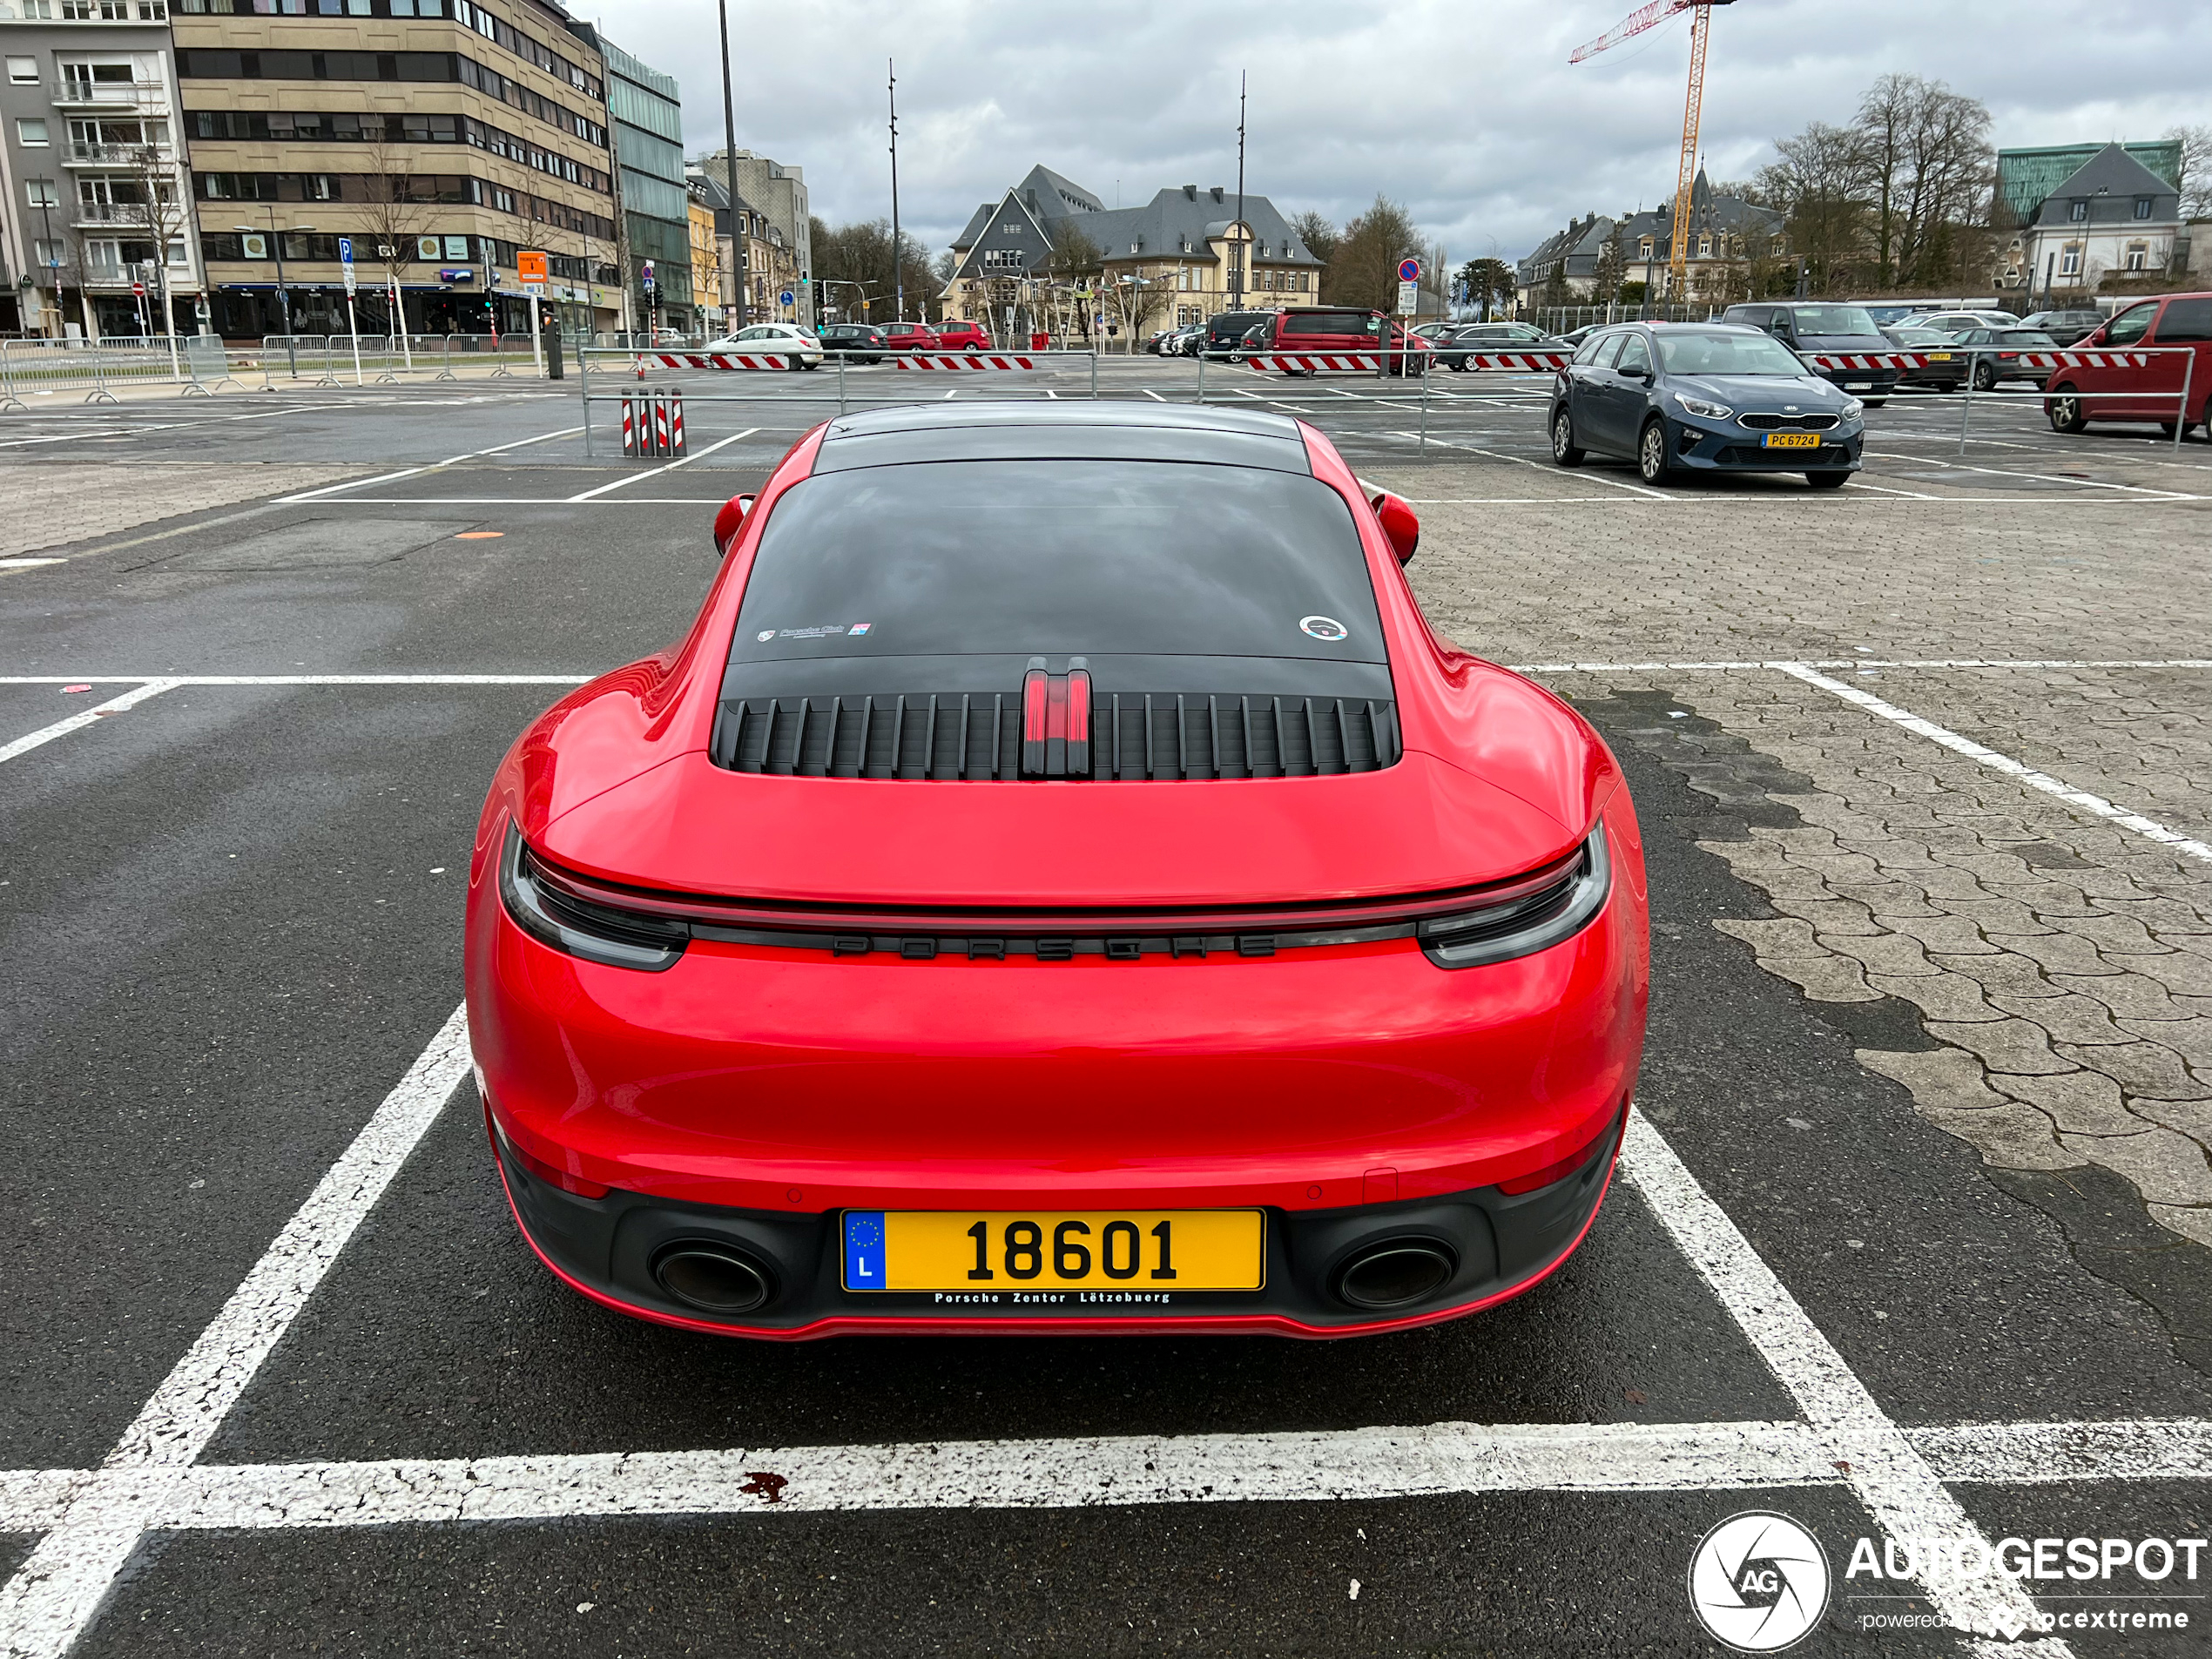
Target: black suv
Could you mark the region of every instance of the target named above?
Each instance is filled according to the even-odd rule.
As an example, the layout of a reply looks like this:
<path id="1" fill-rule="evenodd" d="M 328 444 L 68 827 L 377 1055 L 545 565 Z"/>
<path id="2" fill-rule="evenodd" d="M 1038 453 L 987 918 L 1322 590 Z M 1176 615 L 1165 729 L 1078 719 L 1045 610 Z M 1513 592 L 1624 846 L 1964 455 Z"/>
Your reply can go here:
<path id="1" fill-rule="evenodd" d="M 1896 367 L 1875 367 L 1869 358 L 1898 351 L 1865 307 L 1821 302 L 1735 304 L 1724 313 L 1721 321 L 1760 328 L 1807 359 L 1817 355 L 1835 360 L 1831 366 L 1811 365 L 1813 372 L 1858 395 L 1868 407 L 1880 407 L 1894 389 L 1902 372 Z"/>
<path id="2" fill-rule="evenodd" d="M 1258 325 L 1272 325 L 1277 313 L 1271 309 L 1224 311 L 1209 319 L 1202 348 L 1207 357 L 1228 357 L 1238 361 L 1247 348 L 1245 336 Z"/>

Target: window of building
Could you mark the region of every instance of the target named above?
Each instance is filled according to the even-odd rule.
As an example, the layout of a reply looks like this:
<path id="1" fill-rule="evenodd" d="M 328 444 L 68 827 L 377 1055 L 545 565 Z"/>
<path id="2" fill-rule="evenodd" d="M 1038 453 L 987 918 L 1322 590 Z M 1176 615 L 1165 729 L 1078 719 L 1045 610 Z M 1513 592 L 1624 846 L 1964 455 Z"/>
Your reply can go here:
<path id="1" fill-rule="evenodd" d="M 1713 251 L 1713 239 L 1709 234 L 1699 238 L 1698 256 L 1702 258 L 1710 258 Z"/>
<path id="2" fill-rule="evenodd" d="M 131 0 L 100 0 L 100 18 L 105 21 L 126 22 L 131 19 Z"/>
<path id="3" fill-rule="evenodd" d="M 2139 220 L 2147 220 L 2152 217 L 2154 203 L 2150 196 L 2139 196 L 2134 199 L 2134 217 Z"/>
<path id="4" fill-rule="evenodd" d="M 94 16 L 94 0 L 62 0 L 61 14 L 64 20 L 75 21 L 91 21 Z"/>
<path id="5" fill-rule="evenodd" d="M 2138 241 L 2128 244 L 2125 254 L 2125 266 L 2129 272 L 2142 272 L 2148 267 L 2148 245 Z"/>
<path id="6" fill-rule="evenodd" d="M 166 21 L 168 17 L 166 0 L 139 0 L 138 14 L 140 20 L 157 22 Z"/>
<path id="7" fill-rule="evenodd" d="M 28 206 L 34 207 L 52 207 L 60 206 L 60 198 L 54 180 L 48 179 L 28 179 L 26 182 L 26 195 Z"/>
<path id="8" fill-rule="evenodd" d="M 58 239 L 37 239 L 33 242 L 33 262 L 41 266 L 58 266 L 64 261 L 64 244 Z"/>
<path id="9" fill-rule="evenodd" d="M 43 146 L 49 143 L 47 123 L 41 118 L 18 118 L 17 124 L 18 142 L 24 146 Z"/>
<path id="10" fill-rule="evenodd" d="M 2069 218 L 2073 222 L 2083 222 L 2087 219 L 2089 205 L 2087 199 L 2076 199 L 2070 202 Z"/>
<path id="11" fill-rule="evenodd" d="M 36 84 L 40 78 L 36 57 L 10 55 L 6 57 L 7 79 L 15 84 Z"/>
<path id="12" fill-rule="evenodd" d="M 2060 271 L 2061 274 L 2071 276 L 2080 274 L 2081 250 L 2080 244 L 2070 244 L 2062 248 L 2060 258 Z"/>

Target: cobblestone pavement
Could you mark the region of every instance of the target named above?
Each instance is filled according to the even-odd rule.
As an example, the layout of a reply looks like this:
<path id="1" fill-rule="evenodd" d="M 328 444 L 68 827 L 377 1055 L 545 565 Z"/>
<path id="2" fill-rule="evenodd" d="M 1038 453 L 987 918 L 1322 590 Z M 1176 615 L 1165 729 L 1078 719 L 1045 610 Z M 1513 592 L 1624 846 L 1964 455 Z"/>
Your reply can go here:
<path id="1" fill-rule="evenodd" d="M 1637 737 L 1725 811 L 1752 810 L 1743 839 L 1701 841 L 1769 900 L 1774 918 L 1713 923 L 1749 944 L 1761 966 L 1829 1005 L 1897 998 L 1912 1005 L 1934 1047 L 1915 1051 L 1859 1049 L 1860 1063 L 1907 1087 L 1924 1117 L 1973 1144 L 1993 1168 L 2050 1170 L 2096 1163 L 2128 1179 L 2162 1225 L 2206 1245 L 2212 1238 L 2212 869 L 2130 831 L 2093 818 L 1809 685 L 1768 670 L 1681 677 L 1555 676 L 1561 689 L 1604 696 L 1666 691 L 1669 699 Z M 2041 713 L 2070 755 L 2101 754 L 2090 788 L 2117 789 L 2142 769 L 2131 723 L 2099 720 L 2109 702 L 2050 703 Z M 2174 764 L 2201 778 L 2206 753 L 2202 721 L 2183 715 L 2171 724 L 2189 734 Z"/>
<path id="2" fill-rule="evenodd" d="M 132 461 L 98 464 L 46 464 L 17 462 L 0 466 L 0 494 L 10 509 L 0 522 L 0 557 L 22 556 L 84 542 L 168 518 L 306 489 L 356 475 L 363 469 L 351 465 L 240 462 L 182 463 Z"/>

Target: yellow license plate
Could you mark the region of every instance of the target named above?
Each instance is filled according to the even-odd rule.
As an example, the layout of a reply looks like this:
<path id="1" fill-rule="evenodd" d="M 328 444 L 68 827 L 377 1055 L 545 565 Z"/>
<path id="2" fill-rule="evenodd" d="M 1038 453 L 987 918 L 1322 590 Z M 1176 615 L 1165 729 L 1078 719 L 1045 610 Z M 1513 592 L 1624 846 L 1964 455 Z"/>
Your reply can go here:
<path id="1" fill-rule="evenodd" d="M 1817 434 L 1770 432 L 1764 435 L 1763 446 L 1769 448 L 1818 448 L 1820 442 Z"/>
<path id="2" fill-rule="evenodd" d="M 1949 361 L 1953 360 L 1953 354 L 1946 352 L 1928 353 L 1928 360 L 1932 361 Z"/>
<path id="3" fill-rule="evenodd" d="M 1259 1290 L 1264 1284 L 1264 1218 L 1260 1211 L 845 1211 L 843 1217 L 843 1285 L 848 1291 L 983 1292 L 1009 1302 L 1036 1291 L 1140 1292 Z"/>

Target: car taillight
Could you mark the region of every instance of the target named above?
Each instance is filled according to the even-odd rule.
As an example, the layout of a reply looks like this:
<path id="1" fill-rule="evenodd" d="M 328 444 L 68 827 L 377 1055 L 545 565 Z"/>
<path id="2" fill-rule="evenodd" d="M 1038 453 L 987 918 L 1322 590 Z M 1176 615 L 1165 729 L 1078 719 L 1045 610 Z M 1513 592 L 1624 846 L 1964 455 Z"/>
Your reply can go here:
<path id="1" fill-rule="evenodd" d="M 544 878 L 511 819 L 501 856 L 499 887 L 505 911 L 518 927 L 543 944 L 564 954 L 605 965 L 651 972 L 664 971 L 680 959 L 691 938 L 687 925 L 587 900 L 566 893 Z"/>
<path id="2" fill-rule="evenodd" d="M 1539 889 L 1494 905 L 1420 921 L 1417 931 L 1424 953 L 1440 968 L 1459 968 L 1491 964 L 1531 954 L 1566 941 L 1588 924 L 1602 909 L 1610 887 L 1610 861 L 1606 835 L 1601 822 L 1584 843 L 1581 858 L 1557 880 Z"/>

